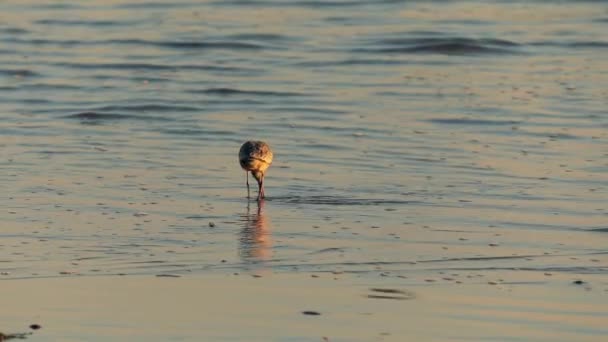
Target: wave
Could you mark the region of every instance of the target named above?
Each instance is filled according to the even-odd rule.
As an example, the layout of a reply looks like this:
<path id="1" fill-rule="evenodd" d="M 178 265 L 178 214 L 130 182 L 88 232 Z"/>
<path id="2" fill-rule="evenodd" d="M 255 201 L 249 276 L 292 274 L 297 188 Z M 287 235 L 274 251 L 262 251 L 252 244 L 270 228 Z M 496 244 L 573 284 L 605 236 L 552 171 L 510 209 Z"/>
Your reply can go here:
<path id="1" fill-rule="evenodd" d="M 214 5 L 244 6 L 258 6 L 289 7 L 323 8 L 342 7 L 356 7 L 374 5 L 393 4 L 406 3 L 406 0 L 335 0 L 331 1 L 313 0 L 287 1 L 257 0 L 222 0 L 213 2 Z"/>
<path id="2" fill-rule="evenodd" d="M 0 75 L 11 76 L 29 77 L 36 76 L 40 76 L 40 74 L 28 69 L 0 69 Z"/>
<path id="3" fill-rule="evenodd" d="M 62 67 L 81 69 L 98 69 L 121 70 L 141 70 L 164 71 L 186 71 L 190 70 L 203 71 L 229 72 L 250 73 L 259 73 L 260 70 L 248 68 L 223 66 L 207 65 L 195 65 L 191 64 L 185 65 L 174 65 L 147 63 L 91 63 L 69 62 L 62 62 L 58 63 L 54 63 L 51 65 Z"/>
<path id="4" fill-rule="evenodd" d="M 106 26 L 110 27 L 115 26 L 121 26 L 132 25 L 132 23 L 123 22 L 111 20 L 78 20 L 74 19 L 70 20 L 54 19 L 42 19 L 34 22 L 35 24 L 44 25 L 72 26 Z"/>
<path id="5" fill-rule="evenodd" d="M 608 41 L 539 41 L 530 43 L 531 46 L 552 47 L 559 47 L 571 49 L 580 48 L 608 48 Z"/>
<path id="6" fill-rule="evenodd" d="M 212 50 L 216 49 L 225 50 L 257 50 L 277 48 L 277 46 L 264 45 L 259 43 L 240 41 L 227 41 L 223 40 L 205 41 L 183 41 L 177 40 L 173 41 L 165 40 L 124 39 L 94 40 L 58 39 L 47 39 L 39 38 L 33 39 L 7 38 L 2 40 L 9 43 L 29 45 L 45 45 L 68 46 L 75 46 L 80 45 L 84 46 L 99 45 L 107 46 L 108 45 L 148 46 L 176 49 L 201 50 Z"/>
<path id="7" fill-rule="evenodd" d="M 371 47 L 353 49 L 353 52 L 370 53 L 379 53 L 392 54 L 407 53 L 459 55 L 500 54 L 514 54 L 521 53 L 520 44 L 511 41 L 500 39 L 476 39 L 460 37 L 428 37 L 416 38 L 397 38 L 381 39 L 370 43 Z"/>
<path id="8" fill-rule="evenodd" d="M 245 96 L 249 95 L 254 96 L 269 96 L 284 97 L 303 96 L 307 96 L 304 94 L 293 92 L 262 91 L 254 90 L 243 90 L 232 88 L 208 88 L 203 90 L 197 91 L 191 91 L 197 93 L 201 93 L 218 95 L 225 96 L 236 96 L 241 95 Z"/>
<path id="9" fill-rule="evenodd" d="M 137 115 L 130 114 L 108 113 L 99 112 L 91 111 L 76 113 L 67 115 L 62 118 L 69 119 L 74 119 L 81 120 L 82 123 L 95 124 L 101 123 L 105 121 L 130 120 L 159 121 L 170 121 L 170 119 L 162 117 L 155 116 Z"/>

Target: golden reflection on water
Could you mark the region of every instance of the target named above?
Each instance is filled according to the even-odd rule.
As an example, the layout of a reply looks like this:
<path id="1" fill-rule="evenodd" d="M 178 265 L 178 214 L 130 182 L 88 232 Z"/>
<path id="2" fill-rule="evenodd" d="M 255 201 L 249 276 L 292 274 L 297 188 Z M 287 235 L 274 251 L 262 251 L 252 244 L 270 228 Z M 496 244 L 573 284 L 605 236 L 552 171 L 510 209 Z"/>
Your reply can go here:
<path id="1" fill-rule="evenodd" d="M 247 203 L 246 213 L 241 216 L 241 220 L 243 228 L 240 232 L 239 255 L 243 261 L 248 262 L 252 261 L 257 262 L 269 261 L 272 257 L 272 243 L 270 229 L 270 221 L 264 211 L 264 200 L 255 203 L 253 211 L 251 201 Z"/>

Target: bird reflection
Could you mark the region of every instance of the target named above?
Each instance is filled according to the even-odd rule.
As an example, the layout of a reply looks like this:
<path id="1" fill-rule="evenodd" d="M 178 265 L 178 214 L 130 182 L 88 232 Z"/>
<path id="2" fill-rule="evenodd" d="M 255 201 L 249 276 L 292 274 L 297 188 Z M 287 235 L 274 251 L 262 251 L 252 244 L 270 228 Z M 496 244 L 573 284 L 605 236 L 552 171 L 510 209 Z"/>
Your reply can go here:
<path id="1" fill-rule="evenodd" d="M 243 227 L 240 233 L 239 255 L 244 262 L 262 262 L 270 260 L 272 257 L 271 247 L 272 243 L 268 218 L 263 211 L 264 200 L 256 202 L 257 209 L 251 210 L 251 202 L 248 201 L 246 214 L 241 215 L 241 222 Z"/>

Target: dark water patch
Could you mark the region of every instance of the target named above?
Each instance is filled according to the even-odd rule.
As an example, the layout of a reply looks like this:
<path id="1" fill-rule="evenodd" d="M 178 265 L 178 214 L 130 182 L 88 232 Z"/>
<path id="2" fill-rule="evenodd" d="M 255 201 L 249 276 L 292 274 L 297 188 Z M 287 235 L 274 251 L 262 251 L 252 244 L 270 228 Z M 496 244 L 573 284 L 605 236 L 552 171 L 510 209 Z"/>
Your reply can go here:
<path id="1" fill-rule="evenodd" d="M 144 76 L 133 76 L 135 77 L 131 77 L 127 78 L 131 81 L 136 82 L 143 82 L 150 83 L 154 84 L 155 83 L 174 82 L 174 80 L 170 78 L 161 77 L 155 76 L 150 77 Z"/>
<path id="2" fill-rule="evenodd" d="M 224 218 L 223 216 L 213 215 L 188 215 L 190 216 L 186 216 L 185 219 L 196 220 L 207 220 L 214 219 L 218 220 Z"/>
<path id="3" fill-rule="evenodd" d="M 40 105 L 42 104 L 45 105 L 53 104 L 54 102 L 50 100 L 46 99 L 34 98 L 25 98 L 27 99 L 23 99 L 17 100 L 20 102 L 25 104 Z"/>
<path id="4" fill-rule="evenodd" d="M 53 66 L 66 67 L 68 68 L 92 70 L 97 69 L 124 70 L 141 70 L 164 71 L 178 71 L 178 66 L 161 64 L 145 63 L 90 63 L 68 62 L 52 63 Z"/>
<path id="5" fill-rule="evenodd" d="M 439 24 L 451 24 L 469 26 L 469 25 L 473 26 L 484 25 L 493 25 L 496 23 L 494 22 L 477 19 L 449 19 L 447 20 L 440 20 L 436 22 Z"/>
<path id="6" fill-rule="evenodd" d="M 197 42 L 193 41 L 189 42 L 183 41 L 184 42 L 176 41 L 164 41 L 159 42 L 146 42 L 145 45 L 155 45 L 161 47 L 171 48 L 176 49 L 197 49 L 204 50 L 211 49 L 234 50 L 260 50 L 270 48 L 269 46 L 259 44 L 250 42 L 225 41 L 203 42 Z"/>
<path id="7" fill-rule="evenodd" d="M 31 70 L 27 69 L 0 69 L 0 75 L 10 76 L 15 77 L 26 77 L 41 76 L 40 74 Z"/>
<path id="8" fill-rule="evenodd" d="M 52 131 L 46 126 L 35 126 L 31 127 L 23 126 L 13 128 L 0 128 L 0 135 L 22 136 L 30 136 L 45 137 L 54 136 L 57 134 Z M 25 146 L 25 144 L 18 144 L 21 146 Z"/>
<path id="9" fill-rule="evenodd" d="M 320 195 L 315 196 L 273 196 L 266 199 L 269 201 L 290 204 L 302 204 L 325 205 L 348 206 L 368 206 L 391 205 L 397 205 L 424 204 L 424 202 L 418 201 L 412 201 L 393 199 L 377 199 L 353 198 L 338 196 Z"/>
<path id="10" fill-rule="evenodd" d="M 348 111 L 332 109 L 323 108 L 305 107 L 274 107 L 266 109 L 269 111 L 275 112 L 290 113 L 307 112 L 319 114 L 347 114 Z"/>
<path id="11" fill-rule="evenodd" d="M 608 227 L 604 228 L 598 228 L 588 229 L 588 231 L 593 232 L 604 233 L 608 233 Z"/>
<path id="12" fill-rule="evenodd" d="M 352 7 L 365 6 L 385 4 L 398 3 L 404 3 L 406 0 L 378 0 L 373 3 L 368 0 L 354 0 L 356 1 L 348 0 L 321 1 L 309 0 L 302 0 L 298 1 L 290 1 L 285 3 L 293 4 L 291 6 L 304 7 L 320 8 L 337 7 Z"/>
<path id="13" fill-rule="evenodd" d="M 341 16 L 332 16 L 324 18 L 324 22 L 325 21 L 332 23 L 347 24 L 352 24 L 358 21 L 358 18 L 349 17 Z"/>
<path id="14" fill-rule="evenodd" d="M 311 120 L 315 122 L 336 122 L 337 118 L 334 116 L 319 114 L 303 113 L 301 114 L 297 114 L 293 116 L 294 121 L 295 120 Z"/>
<path id="15" fill-rule="evenodd" d="M 252 106 L 257 106 L 265 104 L 266 102 L 250 98 L 234 98 L 234 97 L 229 100 L 225 98 L 213 100 L 209 100 L 205 101 L 205 106 L 207 110 L 217 107 L 211 107 L 216 106 L 220 107 L 224 109 L 241 108 L 245 106 L 249 107 L 245 109 L 249 110 L 254 109 Z"/>
<path id="16" fill-rule="evenodd" d="M 326 67 L 338 67 L 342 66 L 347 67 L 361 65 L 377 66 L 400 65 L 416 65 L 439 66 L 446 66 L 452 64 L 451 62 L 443 60 L 417 59 L 419 60 L 389 59 L 380 59 L 358 58 L 350 58 L 341 60 L 313 61 L 306 61 L 293 63 L 292 66 L 299 67 L 321 68 Z M 357 86 L 353 84 L 349 84 L 349 86 Z"/>
<path id="17" fill-rule="evenodd" d="M 413 61 L 391 60 L 383 59 L 370 59 L 352 58 L 348 58 L 350 59 L 340 60 L 314 61 L 306 61 L 293 63 L 292 65 L 298 67 L 321 67 L 344 66 L 369 65 L 376 65 L 380 66 L 385 65 L 396 65 L 409 64 L 416 63 Z"/>
<path id="18" fill-rule="evenodd" d="M 72 47 L 78 45 L 92 45 L 93 41 L 88 42 L 86 41 L 70 39 L 63 40 L 51 39 L 44 39 L 40 38 L 32 39 L 24 39 L 12 37 L 10 38 L 4 38 L 1 40 L 7 43 L 17 44 L 38 46 L 43 45 L 54 45 L 62 47 Z"/>
<path id="19" fill-rule="evenodd" d="M 56 26 L 92 26 L 101 27 L 106 26 L 110 27 L 115 26 L 120 26 L 131 25 L 131 22 L 123 22 L 111 20 L 79 20 L 75 19 L 71 20 L 55 19 L 43 19 L 34 21 L 35 24 L 43 25 Z"/>
<path id="20" fill-rule="evenodd" d="M 518 130 L 516 134 L 519 135 L 525 136 L 536 137 L 547 138 L 555 140 L 571 140 L 580 139 L 583 137 L 570 134 L 558 132 L 533 132 L 522 130 Z"/>
<path id="21" fill-rule="evenodd" d="M 31 39 L 23 39 L 12 37 L 14 38 L 3 38 L 2 40 L 9 43 L 38 46 L 43 45 L 48 45 L 64 47 L 85 46 L 104 46 L 115 45 L 138 46 L 148 46 L 164 48 L 179 49 L 212 50 L 216 49 L 223 50 L 259 50 L 273 48 L 277 48 L 277 46 L 272 46 L 249 42 L 227 41 L 172 41 L 133 39 L 88 40 L 63 39 L 45 39 L 41 38 Z"/>
<path id="22" fill-rule="evenodd" d="M 582 42 L 575 42 L 569 43 L 570 48 L 571 47 L 580 47 L 601 48 L 608 48 L 608 41 L 586 41 Z"/>
<path id="23" fill-rule="evenodd" d="M 65 84 L 59 84 L 37 83 L 31 83 L 29 84 L 24 84 L 19 86 L 19 89 L 35 90 L 39 91 L 46 90 L 76 90 L 81 89 L 84 87 L 80 86 Z"/>
<path id="24" fill-rule="evenodd" d="M 212 2 L 215 5 L 246 6 L 257 6 L 286 7 L 296 7 L 319 8 L 344 7 L 349 7 L 365 5 L 369 5 L 369 1 L 365 0 L 342 0 L 344 1 L 337 0 L 329 1 L 303 0 L 287 1 L 257 0 L 224 0 Z M 378 0 L 377 4 L 390 3 L 399 0 Z"/>
<path id="25" fill-rule="evenodd" d="M 78 154 L 83 152 L 79 150 L 42 150 L 40 151 L 35 151 L 35 153 L 50 155 L 61 155 Z"/>
<path id="26" fill-rule="evenodd" d="M 14 27 L 0 27 L 0 33 L 5 34 L 17 35 L 21 34 L 25 34 L 29 33 L 29 31 L 25 29 Z M 13 53 L 15 52 L 13 51 L 12 51 Z"/>
<path id="27" fill-rule="evenodd" d="M 603 227 L 583 227 L 571 225 L 546 224 L 542 223 L 531 223 L 509 222 L 504 221 L 500 222 L 494 221 L 493 223 L 498 226 L 504 227 L 524 229 L 537 230 L 542 230 L 569 231 L 593 231 L 596 229 L 603 229 Z M 580 181 L 576 180 L 576 184 L 580 184 Z"/>
<path id="28" fill-rule="evenodd" d="M 291 92 L 268 91 L 250 90 L 242 90 L 234 88 L 208 88 L 203 90 L 197 91 L 193 91 L 191 92 L 200 93 L 217 95 L 224 96 L 239 96 L 237 95 L 246 96 L 248 95 L 253 96 L 262 96 L 281 97 L 285 97 L 306 96 L 306 94 Z"/>
<path id="29" fill-rule="evenodd" d="M 130 2 L 122 4 L 111 6 L 114 8 L 127 9 L 149 10 L 154 9 L 167 9 L 192 6 L 192 2 L 168 1 L 164 1 L 160 2 L 154 1 L 144 1 L 142 2 Z"/>
<path id="30" fill-rule="evenodd" d="M 604 266 L 566 266 L 562 267 L 558 266 L 538 267 L 522 267 L 519 266 L 515 267 L 458 267 L 442 268 L 443 271 L 482 271 L 521 271 L 544 272 L 558 273 L 585 274 L 604 274 L 608 271 L 608 267 Z"/>
<path id="31" fill-rule="evenodd" d="M 538 42 L 533 42 L 528 44 L 532 46 L 549 47 L 557 47 L 570 49 L 583 48 L 592 48 L 590 49 L 598 48 L 603 49 L 608 48 L 608 41 L 542 41 Z"/>
<path id="32" fill-rule="evenodd" d="M 397 38 L 383 39 L 370 43 L 371 47 L 354 49 L 353 52 L 372 53 L 386 53 L 391 54 L 408 53 L 458 55 L 503 54 L 511 54 L 522 53 L 519 49 L 520 45 L 511 41 L 499 39 L 476 39 L 456 37 L 451 38 L 445 37 L 427 37 L 425 38 Z"/>
<path id="33" fill-rule="evenodd" d="M 536 254 L 529 254 L 525 255 L 514 255 L 502 256 L 480 257 L 473 257 L 451 258 L 434 259 L 426 260 L 417 260 L 418 263 L 439 263 L 459 261 L 489 261 L 502 260 L 521 259 L 541 257 L 548 257 L 556 255 Z"/>
<path id="34" fill-rule="evenodd" d="M 508 125 L 508 126 L 520 124 L 522 121 L 501 120 L 479 119 L 473 119 L 461 118 L 457 119 L 447 118 L 434 118 L 425 120 L 432 123 L 440 124 L 453 125 L 460 125 L 475 126 L 479 125 L 490 126 L 497 126 Z"/>
<path id="35" fill-rule="evenodd" d="M 233 73 L 239 73 L 258 74 L 262 71 L 258 69 L 225 66 L 207 65 L 195 65 L 191 64 L 185 65 L 175 65 L 146 63 L 92 63 L 62 62 L 60 63 L 54 63 L 50 65 L 62 67 L 89 70 L 101 69 L 104 70 L 112 70 L 157 71 L 170 71 L 174 72 L 183 71 L 209 71 Z M 110 79 L 115 79 L 115 76 L 109 76 L 105 75 L 105 78 Z M 100 79 L 104 79 L 104 77 L 99 77 Z"/>
<path id="36" fill-rule="evenodd" d="M 54 3 L 50 2 L 52 3 L 46 3 L 34 5 L 35 8 L 53 10 L 64 10 L 79 9 L 83 9 L 84 7 L 79 4 L 71 3 Z"/>
<path id="37" fill-rule="evenodd" d="M 234 40 L 235 41 L 253 41 L 274 42 L 279 42 L 286 41 L 295 40 L 294 37 L 288 36 L 282 34 L 266 33 L 240 33 L 238 34 L 234 34 L 226 36 L 225 35 L 225 39 L 230 41 Z"/>
<path id="38" fill-rule="evenodd" d="M 139 105 L 111 105 L 94 108 L 93 111 L 106 112 L 159 112 L 163 113 L 180 112 L 197 112 L 203 109 L 198 107 L 193 106 L 189 106 L 170 104 L 141 104 Z M 170 120 L 168 117 L 164 120 Z"/>

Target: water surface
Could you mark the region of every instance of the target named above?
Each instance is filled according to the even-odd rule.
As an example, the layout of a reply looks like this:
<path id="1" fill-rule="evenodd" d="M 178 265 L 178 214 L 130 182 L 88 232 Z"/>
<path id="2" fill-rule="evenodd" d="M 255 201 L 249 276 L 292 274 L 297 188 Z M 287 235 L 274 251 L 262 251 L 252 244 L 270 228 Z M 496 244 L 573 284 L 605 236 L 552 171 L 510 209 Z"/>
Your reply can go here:
<path id="1" fill-rule="evenodd" d="M 571 281 L 594 275 L 593 291 L 607 291 L 608 195 L 608 88 L 607 41 L 608 9 L 602 1 L 522 2 L 288 1 L 284 0 L 143 2 L 115 0 L 72 3 L 4 1 L 0 6 L 0 145 L 3 155 L 0 182 L 3 189 L 0 264 L 3 278 L 39 278 L 64 276 L 238 273 L 347 273 L 370 278 L 387 277 L 407 285 L 521 283 L 572 289 Z M 246 199 L 245 176 L 236 159 L 241 142 L 252 138 L 266 140 L 275 150 L 275 161 L 266 179 L 268 198 L 262 206 Z M 576 341 L 608 332 L 580 324 Z M 529 329 L 549 330 L 556 322 L 544 322 Z"/>

